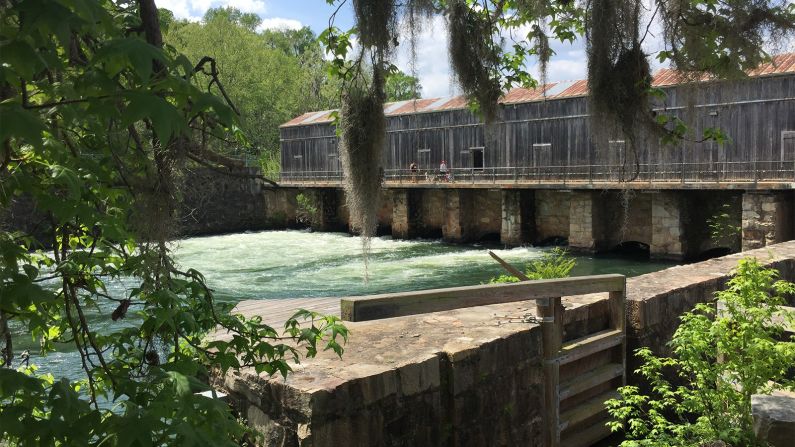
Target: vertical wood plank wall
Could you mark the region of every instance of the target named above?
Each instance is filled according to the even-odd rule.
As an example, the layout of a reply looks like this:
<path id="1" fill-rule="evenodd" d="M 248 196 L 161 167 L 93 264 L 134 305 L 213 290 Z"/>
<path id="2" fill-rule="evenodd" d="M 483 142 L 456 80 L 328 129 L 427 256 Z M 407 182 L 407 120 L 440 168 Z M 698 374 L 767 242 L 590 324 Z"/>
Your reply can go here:
<path id="1" fill-rule="evenodd" d="M 477 116 L 465 109 L 388 116 L 384 164 L 386 170 L 405 169 L 415 160 L 422 171 L 436 169 L 443 158 L 451 168 L 472 168 L 471 147 L 484 147 L 484 168 L 515 168 L 519 176 L 533 169 L 554 176 L 562 174 L 567 166 L 579 166 L 581 170 L 591 170 L 598 174 L 600 168 L 588 168 L 584 166 L 620 165 L 624 156 L 619 143 L 607 151 L 597 151 L 590 141 L 585 96 L 502 105 L 502 121 L 487 132 Z M 681 86 L 666 88 L 666 100 L 655 105 L 655 110 L 677 116 L 695 127 L 691 139 L 700 139 L 704 128 L 721 128 L 732 140 L 726 144 L 688 142 L 674 146 L 662 146 L 653 138 L 640 148 L 640 163 L 654 165 L 660 180 L 684 176 L 713 180 L 717 176 L 731 180 L 731 171 L 755 172 L 759 179 L 774 178 L 783 170 L 795 173 L 795 145 L 784 137 L 784 132 L 795 131 L 795 75 L 789 74 L 740 81 L 702 83 L 695 87 Z M 288 180 L 291 174 L 320 179 L 340 174 L 335 130 L 329 123 L 284 127 L 280 128 L 282 172 Z"/>

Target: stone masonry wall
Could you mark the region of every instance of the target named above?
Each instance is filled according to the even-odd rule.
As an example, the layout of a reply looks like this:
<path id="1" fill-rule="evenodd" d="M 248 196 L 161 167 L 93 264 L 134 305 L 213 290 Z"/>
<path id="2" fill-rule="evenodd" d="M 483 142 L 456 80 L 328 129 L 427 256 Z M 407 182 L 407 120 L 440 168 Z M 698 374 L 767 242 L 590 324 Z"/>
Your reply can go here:
<path id="1" fill-rule="evenodd" d="M 761 193 L 746 192 L 742 198 L 742 246 L 743 250 L 758 248 L 791 239 L 795 234 L 795 198 L 792 191 Z"/>
<path id="2" fill-rule="evenodd" d="M 324 351 L 315 358 L 304 360 L 287 379 L 272 378 L 247 370 L 229 374 L 218 384 L 230 393 L 240 413 L 247 418 L 249 425 L 264 434 L 266 446 L 324 447 L 329 446 L 363 447 L 396 446 L 542 446 L 543 406 L 543 371 L 541 361 L 541 331 L 537 324 L 513 322 L 510 316 L 534 313 L 535 302 L 519 302 L 358 323 L 346 323 L 351 334 L 342 359 Z M 564 299 L 566 339 L 578 337 L 588 331 L 600 330 L 606 321 L 606 301 L 581 296 L 581 300 Z"/>
<path id="3" fill-rule="evenodd" d="M 502 198 L 500 190 L 472 190 L 472 215 L 465 218 L 472 221 L 472 236 L 474 240 L 478 240 L 487 235 L 500 235 L 502 226 Z"/>
<path id="4" fill-rule="evenodd" d="M 282 229 L 295 227 L 297 224 L 296 220 L 297 196 L 299 192 L 295 189 L 281 188 L 264 190 L 262 196 L 263 198 L 264 224 L 267 228 Z"/>
<path id="5" fill-rule="evenodd" d="M 263 188 L 260 180 L 226 175 L 207 169 L 196 169 L 187 175 L 183 187 L 183 205 L 181 213 L 181 224 L 180 235 L 191 235 L 236 232 L 263 229 L 267 228 Z M 258 169 L 253 168 L 248 171 L 252 174 L 258 173 Z"/>
<path id="6" fill-rule="evenodd" d="M 502 218 L 500 238 L 501 243 L 508 246 L 519 246 L 525 241 L 523 231 L 526 227 L 523 221 L 522 205 L 521 190 L 502 190 Z"/>
<path id="7" fill-rule="evenodd" d="M 565 192 L 545 190 L 537 190 L 535 193 L 535 219 L 536 229 L 535 242 L 541 242 L 552 237 L 559 237 L 568 238 L 570 229 L 569 216 L 571 193 Z"/>
<path id="8" fill-rule="evenodd" d="M 670 354 L 666 345 L 679 325 L 679 316 L 684 312 L 690 310 L 698 303 L 707 302 L 713 298 L 715 292 L 724 288 L 739 260 L 749 257 L 757 258 L 761 263 L 776 268 L 783 279 L 795 281 L 795 240 L 763 248 L 730 255 L 698 263 L 673 267 L 668 269 L 627 279 L 627 298 L 628 372 L 632 372 L 639 366 L 637 361 L 631 354 L 636 349 L 642 346 L 648 347 L 658 354 Z"/>
<path id="9" fill-rule="evenodd" d="M 444 224 L 442 228 L 443 235 L 443 239 L 448 242 L 467 242 L 471 237 L 472 196 L 471 191 L 456 189 L 450 189 L 445 192 L 444 215 Z"/>
<path id="10" fill-rule="evenodd" d="M 612 249 L 624 242 L 634 241 L 650 245 L 652 238 L 652 212 L 651 208 L 652 194 L 629 190 L 627 191 L 619 191 L 599 192 L 596 197 L 602 208 L 602 239 L 599 249 Z"/>
<path id="11" fill-rule="evenodd" d="M 570 193 L 569 224 L 569 247 L 575 250 L 594 251 L 597 249 L 597 244 L 600 235 L 596 226 L 600 221 L 599 208 L 595 200 L 595 193 L 591 191 L 579 191 Z"/>
<path id="12" fill-rule="evenodd" d="M 445 212 L 444 214 L 445 198 L 445 190 L 439 189 L 426 189 L 422 191 L 422 235 L 427 237 L 440 236 L 442 233 L 442 228 L 444 224 Z"/>
<path id="13" fill-rule="evenodd" d="M 652 197 L 651 213 L 652 219 L 652 234 L 650 248 L 650 252 L 653 257 L 662 258 L 682 259 L 686 253 L 685 241 L 683 227 L 683 204 L 681 195 L 676 192 L 661 191 Z"/>

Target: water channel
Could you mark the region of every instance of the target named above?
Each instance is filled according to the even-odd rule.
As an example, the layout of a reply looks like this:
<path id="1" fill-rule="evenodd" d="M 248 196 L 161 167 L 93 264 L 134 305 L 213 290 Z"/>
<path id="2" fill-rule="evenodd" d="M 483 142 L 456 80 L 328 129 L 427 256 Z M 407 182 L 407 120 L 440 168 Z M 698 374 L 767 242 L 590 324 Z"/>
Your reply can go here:
<path id="1" fill-rule="evenodd" d="M 432 240 L 393 240 L 387 237 L 373 239 L 369 267 L 369 282 L 363 282 L 363 266 L 360 239 L 341 233 L 313 233 L 302 231 L 269 231 L 190 238 L 177 241 L 174 246 L 177 261 L 183 268 L 195 268 L 204 274 L 209 285 L 216 291 L 217 299 L 234 302 L 250 299 L 275 299 L 293 297 L 322 297 L 359 295 L 480 284 L 505 272 L 486 253 L 491 248 L 502 258 L 518 267 L 542 255 L 547 248 L 526 247 L 510 249 L 481 245 L 454 245 Z M 576 276 L 609 273 L 618 273 L 634 276 L 666 268 L 674 264 L 616 256 L 576 256 L 577 264 L 572 274 Z M 42 358 L 34 354 L 38 346 L 27 337 L 17 334 L 16 349 L 30 349 L 32 362 L 40 366 L 40 372 L 51 372 L 57 377 L 80 377 L 80 364 L 78 354 L 68 348 Z M 110 293 L 123 298 L 134 285 L 135 281 L 122 281 L 111 285 Z M 110 307 L 91 316 L 100 326 L 114 324 L 108 316 L 114 307 Z"/>

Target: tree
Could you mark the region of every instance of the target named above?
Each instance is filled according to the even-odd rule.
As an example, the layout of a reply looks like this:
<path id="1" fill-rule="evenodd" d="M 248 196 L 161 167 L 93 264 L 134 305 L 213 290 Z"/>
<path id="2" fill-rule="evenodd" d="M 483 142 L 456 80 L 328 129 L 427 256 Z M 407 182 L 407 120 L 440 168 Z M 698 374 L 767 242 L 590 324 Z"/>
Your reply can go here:
<path id="1" fill-rule="evenodd" d="M 228 94 L 240 112 L 240 126 L 247 137 L 248 147 L 237 142 L 227 143 L 219 140 L 214 147 L 217 151 L 238 153 L 245 152 L 267 158 L 279 154 L 279 125 L 307 111 L 331 108 L 334 104 L 333 84 L 329 83 L 319 45 L 310 29 L 279 31 L 266 30 L 260 35 L 255 30 L 259 23 L 258 16 L 241 12 L 234 8 L 218 8 L 208 10 L 202 23 L 192 23 L 185 21 L 171 25 L 164 35 L 164 41 L 194 61 L 206 55 L 215 59 Z"/>
<path id="2" fill-rule="evenodd" d="M 418 78 L 406 74 L 399 70 L 390 74 L 386 77 L 385 92 L 387 101 L 400 101 L 421 98 L 422 87 Z"/>
<path id="3" fill-rule="evenodd" d="M 191 58 L 163 44 L 158 13 L 152 0 L 114 2 L 31 0 L 5 3 L 0 14 L 0 201 L 4 209 L 21 195 L 32 201 L 48 225 L 45 239 L 4 228 L 0 234 L 0 430 L 3 445 L 239 445 L 245 430 L 223 403 L 193 393 L 207 388 L 207 375 L 247 366 L 265 373 L 289 374 L 289 364 L 324 347 L 341 353 L 346 331 L 334 318 L 301 311 L 286 323 L 285 333 L 259 321 L 229 314 L 229 306 L 218 304 L 200 272 L 175 266 L 169 248 L 185 167 L 193 163 L 221 167 L 234 174 L 235 163 L 211 150 L 212 139 L 241 139 L 239 112 L 227 94 L 215 58 L 195 55 Z M 61 343 L 77 350 L 85 377 L 78 381 L 37 374 L 34 367 L 21 367 L 13 343 L 22 333 L 37 338 L 45 355 Z M 136 282 L 125 297 L 109 295 L 107 284 L 122 279 Z M 210 340 L 206 335 L 218 327 L 229 332 L 229 340 Z M 301 318 L 313 320 L 299 327 Z"/>

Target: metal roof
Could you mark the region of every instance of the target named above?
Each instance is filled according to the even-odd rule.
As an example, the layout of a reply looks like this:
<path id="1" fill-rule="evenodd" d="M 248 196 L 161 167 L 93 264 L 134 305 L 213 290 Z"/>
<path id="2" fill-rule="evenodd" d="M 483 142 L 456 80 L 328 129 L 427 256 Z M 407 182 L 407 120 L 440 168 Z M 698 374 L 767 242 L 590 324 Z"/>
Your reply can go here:
<path id="1" fill-rule="evenodd" d="M 502 97 L 500 104 L 518 104 L 530 102 L 573 97 L 584 96 L 588 94 L 587 80 L 553 82 L 532 89 L 516 88 L 511 90 Z M 420 99 L 395 102 L 384 104 L 385 114 L 391 116 L 442 111 L 466 108 L 468 104 L 464 95 L 452 97 Z M 753 77 L 795 73 L 795 52 L 774 56 L 772 61 L 748 72 L 749 76 Z M 309 112 L 295 118 L 279 126 L 286 127 L 328 123 L 332 121 L 331 116 L 332 111 Z M 659 87 L 674 85 L 687 81 L 681 73 L 671 69 L 661 69 L 654 74 L 652 85 Z M 700 80 L 708 81 L 710 77 L 704 77 Z"/>

